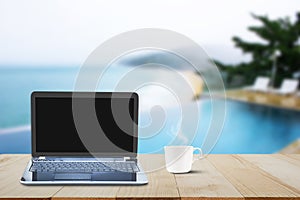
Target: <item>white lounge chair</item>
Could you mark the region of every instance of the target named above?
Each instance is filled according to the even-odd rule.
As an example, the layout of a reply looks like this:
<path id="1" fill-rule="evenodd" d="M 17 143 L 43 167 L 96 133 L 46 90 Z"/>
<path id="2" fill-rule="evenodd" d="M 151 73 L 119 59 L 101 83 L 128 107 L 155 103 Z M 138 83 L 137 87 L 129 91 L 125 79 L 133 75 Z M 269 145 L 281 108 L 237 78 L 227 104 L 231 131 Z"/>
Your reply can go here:
<path id="1" fill-rule="evenodd" d="M 292 94 L 297 92 L 298 84 L 299 86 L 299 81 L 295 79 L 284 79 L 283 83 L 282 83 L 280 88 L 279 89 L 275 89 L 271 91 L 278 94 L 285 95 Z"/>
<path id="2" fill-rule="evenodd" d="M 267 92 L 268 92 L 269 88 L 270 78 L 266 77 L 257 77 L 253 85 L 248 87 L 243 88 L 246 90 L 254 91 Z"/>

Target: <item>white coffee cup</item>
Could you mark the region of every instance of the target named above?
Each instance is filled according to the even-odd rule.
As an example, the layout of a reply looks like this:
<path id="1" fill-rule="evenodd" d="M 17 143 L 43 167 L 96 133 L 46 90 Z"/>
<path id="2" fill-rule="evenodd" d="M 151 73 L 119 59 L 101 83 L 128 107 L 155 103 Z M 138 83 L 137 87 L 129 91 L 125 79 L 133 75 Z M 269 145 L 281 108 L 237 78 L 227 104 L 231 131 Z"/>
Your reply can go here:
<path id="1" fill-rule="evenodd" d="M 169 172 L 174 173 L 186 173 L 190 171 L 192 167 L 193 162 L 202 158 L 203 158 L 203 154 L 201 148 L 195 148 L 192 146 L 165 146 L 164 149 L 165 153 L 165 157 L 166 167 Z M 199 151 L 199 155 L 195 158 L 194 159 L 193 152 L 197 150 Z"/>

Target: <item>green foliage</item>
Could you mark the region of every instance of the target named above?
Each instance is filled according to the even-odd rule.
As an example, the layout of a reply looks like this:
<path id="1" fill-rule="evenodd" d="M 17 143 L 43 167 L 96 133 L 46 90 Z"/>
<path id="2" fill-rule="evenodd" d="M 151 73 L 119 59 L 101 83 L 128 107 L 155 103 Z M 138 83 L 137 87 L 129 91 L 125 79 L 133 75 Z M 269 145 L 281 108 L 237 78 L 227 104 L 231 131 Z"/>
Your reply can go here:
<path id="1" fill-rule="evenodd" d="M 252 14 L 253 18 L 260 21 L 262 25 L 258 26 L 252 26 L 248 27 L 248 30 L 254 33 L 261 38 L 264 42 L 252 42 L 246 41 L 236 36 L 232 37 L 235 46 L 241 49 L 245 53 L 251 54 L 252 58 L 251 62 L 234 65 L 223 64 L 219 61 L 215 61 L 218 66 L 227 74 L 227 82 L 230 87 L 234 77 L 238 76 L 243 78 L 243 84 L 252 84 L 255 78 L 260 75 L 263 76 L 271 76 L 271 72 L 273 64 L 271 58 L 275 50 L 280 50 L 281 54 L 277 60 L 277 72 L 275 80 L 275 86 L 279 86 L 284 78 L 291 78 L 295 72 L 299 72 L 300 68 L 300 11 L 297 15 L 297 20 L 293 23 L 288 17 L 275 20 L 271 20 L 266 16 L 260 16 Z"/>

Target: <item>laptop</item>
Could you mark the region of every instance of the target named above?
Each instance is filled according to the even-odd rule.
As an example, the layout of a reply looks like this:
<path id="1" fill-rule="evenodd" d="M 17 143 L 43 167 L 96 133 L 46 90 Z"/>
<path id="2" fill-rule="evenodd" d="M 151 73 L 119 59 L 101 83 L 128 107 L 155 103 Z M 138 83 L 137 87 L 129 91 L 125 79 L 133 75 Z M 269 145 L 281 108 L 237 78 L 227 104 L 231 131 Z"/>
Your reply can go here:
<path id="1" fill-rule="evenodd" d="M 121 92 L 32 92 L 31 99 L 32 156 L 20 181 L 24 185 L 61 184 L 117 184 L 136 185 L 148 183 L 147 177 L 137 159 L 138 135 L 138 95 L 135 93 Z"/>

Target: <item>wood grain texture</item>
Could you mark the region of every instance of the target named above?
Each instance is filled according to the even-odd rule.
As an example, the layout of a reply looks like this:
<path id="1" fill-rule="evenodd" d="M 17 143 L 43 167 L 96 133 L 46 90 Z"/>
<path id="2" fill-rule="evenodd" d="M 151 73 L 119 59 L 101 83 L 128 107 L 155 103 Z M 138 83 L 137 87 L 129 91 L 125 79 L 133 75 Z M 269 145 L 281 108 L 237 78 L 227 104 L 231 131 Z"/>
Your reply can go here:
<path id="1" fill-rule="evenodd" d="M 275 180 L 274 177 L 262 170 L 258 167 L 256 167 L 251 163 L 243 159 L 242 159 L 240 155 L 214 155 L 208 157 L 208 158 L 218 170 L 220 172 L 230 181 L 245 198 L 250 199 L 264 198 L 273 199 L 278 199 L 278 197 L 287 198 L 287 199 L 294 198 L 299 198 L 299 194 Z"/>
<path id="2" fill-rule="evenodd" d="M 274 154 L 271 156 L 275 157 L 279 157 L 287 161 L 288 162 L 289 162 L 298 166 L 300 166 L 300 154 L 284 154 L 286 155 L 278 154 Z"/>
<path id="3" fill-rule="evenodd" d="M 49 199 L 58 191 L 63 187 L 60 186 L 47 186 L 49 187 L 41 186 L 25 186 L 19 183 L 21 177 L 27 164 L 30 159 L 30 155 L 19 155 L 1 155 L 0 160 L 0 198 L 24 198 L 45 199 Z"/>
<path id="4" fill-rule="evenodd" d="M 289 162 L 289 158 L 283 155 L 280 155 L 276 157 L 265 155 L 240 155 L 239 157 L 248 161 L 255 165 L 269 174 L 273 177 L 275 181 L 284 185 L 299 195 L 300 195 L 300 165 L 298 165 L 298 166 L 291 162 Z"/>
<path id="5" fill-rule="evenodd" d="M 191 173 L 174 175 L 166 171 L 164 167 L 164 155 L 140 155 L 139 157 L 143 167 L 147 172 L 149 181 L 149 185 L 137 186 L 24 186 L 19 183 L 20 178 L 30 157 L 29 155 L 0 155 L 0 198 L 5 199 L 9 198 L 22 199 L 70 199 L 144 199 L 182 199 L 186 200 L 191 199 L 262 199 L 300 199 L 300 155 L 295 155 L 291 154 L 287 155 L 274 154 L 272 155 L 210 155 L 204 159 L 194 163 L 193 170 Z"/>
<path id="6" fill-rule="evenodd" d="M 243 197 L 231 183 L 209 162 L 207 158 L 197 161 L 193 165 L 191 173 L 181 174 L 176 174 L 175 176 L 180 195 L 182 199 L 209 199 L 207 198 L 216 199 L 243 199 Z"/>
<path id="7" fill-rule="evenodd" d="M 52 197 L 52 199 L 58 200 L 67 199 L 81 199 L 86 198 L 91 199 L 91 198 L 95 199 L 99 199 L 103 200 L 108 199 L 115 199 L 116 197 L 117 191 L 119 190 L 119 186 L 64 186 L 63 188 Z"/>
<path id="8" fill-rule="evenodd" d="M 149 182 L 147 185 L 139 186 L 121 186 L 116 198 L 120 199 L 126 199 L 137 198 L 142 199 L 146 198 L 161 199 L 180 199 L 174 175 L 166 171 L 165 167 L 164 155 L 143 155 L 139 157 L 140 164 L 141 163 L 143 168 L 147 173 L 148 178 Z"/>

